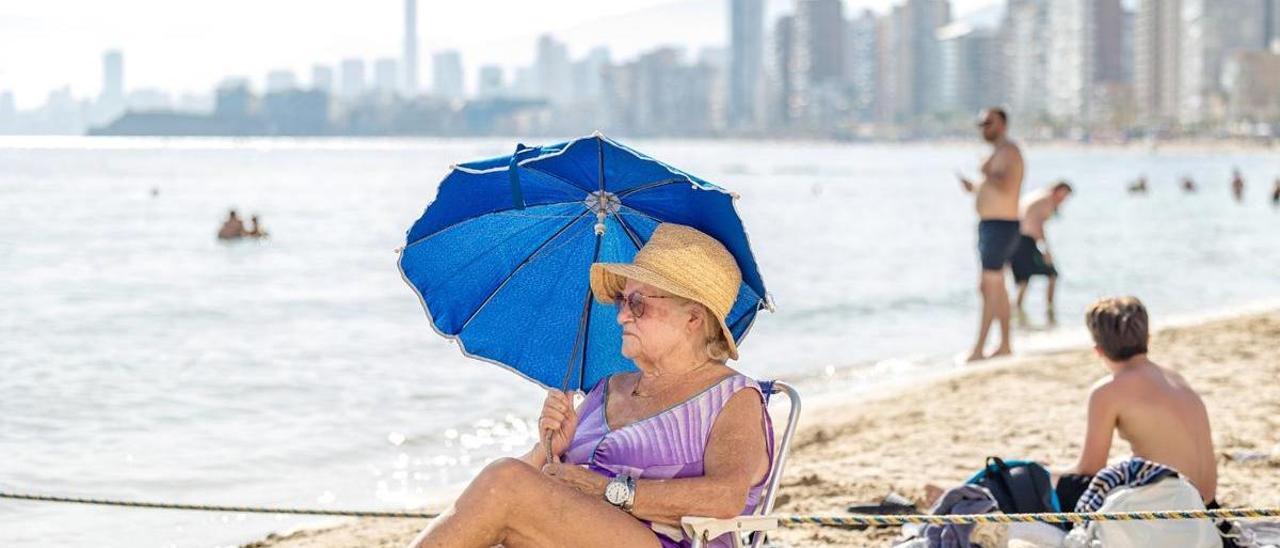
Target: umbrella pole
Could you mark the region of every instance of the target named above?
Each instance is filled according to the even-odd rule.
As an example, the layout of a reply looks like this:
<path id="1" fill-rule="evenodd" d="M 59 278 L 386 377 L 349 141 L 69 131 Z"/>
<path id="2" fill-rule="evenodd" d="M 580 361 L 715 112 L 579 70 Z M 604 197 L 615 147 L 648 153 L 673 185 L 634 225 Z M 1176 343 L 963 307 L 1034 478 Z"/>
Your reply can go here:
<path id="1" fill-rule="evenodd" d="M 588 333 L 592 308 L 592 302 L 593 296 L 589 287 L 584 298 L 582 311 L 572 353 L 566 365 L 566 371 L 562 379 L 561 391 L 567 394 L 576 364 L 580 360 L 585 362 Z M 546 430 L 543 434 L 544 449 L 547 463 L 559 462 L 557 456 L 553 454 L 551 447 L 552 431 Z M 592 262 L 598 261 L 601 244 L 602 231 L 597 233 Z M 579 383 L 582 384 L 585 371 L 580 369 Z"/>
<path id="2" fill-rule="evenodd" d="M 598 261 L 605 228 L 604 220 L 613 206 L 610 200 L 617 201 L 616 197 L 606 191 L 605 178 L 603 140 L 596 138 L 597 149 L 599 192 L 593 193 L 596 200 L 596 211 L 597 221 L 593 228 L 596 237 L 592 260 L 592 264 Z M 567 394 L 575 362 L 581 359 L 583 363 L 579 380 L 580 385 L 584 382 L 587 339 L 590 323 L 592 292 L 588 289 L 584 302 L 573 350 L 566 366 L 566 371 L 562 381 L 561 391 Z M 543 435 L 547 463 L 559 462 L 557 456 L 553 454 L 551 447 L 552 432 L 548 429 Z M 523 198 L 519 190 L 518 179 L 512 179 L 512 189 L 519 208 L 523 210 Z M 516 154 L 512 157 L 511 173 L 516 175 L 518 163 L 516 159 L 524 145 L 518 145 Z"/>

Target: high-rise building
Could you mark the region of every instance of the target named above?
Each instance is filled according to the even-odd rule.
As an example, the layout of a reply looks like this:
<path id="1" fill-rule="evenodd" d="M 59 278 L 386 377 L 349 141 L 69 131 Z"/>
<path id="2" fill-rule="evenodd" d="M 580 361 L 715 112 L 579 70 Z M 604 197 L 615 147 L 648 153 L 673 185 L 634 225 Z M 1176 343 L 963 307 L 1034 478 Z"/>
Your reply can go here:
<path id="1" fill-rule="evenodd" d="M 877 30 L 877 17 L 869 10 L 864 10 L 859 16 L 849 21 L 847 28 L 846 46 L 847 50 L 845 58 L 846 64 L 845 73 L 848 81 L 850 94 L 850 107 L 857 121 L 868 122 L 874 120 L 878 69 Z"/>
<path id="2" fill-rule="evenodd" d="M 217 87 L 213 116 L 217 118 L 242 120 L 251 116 L 253 109 L 253 97 L 247 80 L 239 77 L 232 77 L 223 80 Z"/>
<path id="3" fill-rule="evenodd" d="M 981 28 L 965 22 L 954 22 L 937 30 L 940 57 L 939 92 L 940 111 L 966 120 L 980 109 L 1000 103 L 1001 87 L 1001 61 L 997 30 L 990 28 Z"/>
<path id="4" fill-rule="evenodd" d="M 1193 125 L 1217 120 L 1226 115 L 1225 97 L 1222 87 L 1222 68 L 1228 57 L 1238 51 L 1256 51 L 1266 49 L 1269 23 L 1266 0 L 1181 0 L 1181 52 L 1177 107 L 1179 123 Z"/>
<path id="5" fill-rule="evenodd" d="M 1097 81 L 1117 83 L 1129 82 L 1126 70 L 1127 61 L 1125 56 L 1126 38 L 1126 20 L 1128 12 L 1124 9 L 1121 0 L 1094 0 L 1093 8 L 1094 64 L 1094 77 Z"/>
<path id="6" fill-rule="evenodd" d="M 611 54 L 607 47 L 595 47 L 584 57 L 571 65 L 571 85 L 569 90 L 572 101 L 580 103 L 597 103 L 603 91 L 604 85 L 603 77 L 606 67 L 611 63 Z"/>
<path id="7" fill-rule="evenodd" d="M 885 127 L 901 121 L 900 110 L 901 100 L 899 90 L 901 82 L 899 76 L 903 71 L 899 70 L 902 28 L 903 14 L 904 10 L 901 4 L 893 7 L 889 13 L 876 19 L 876 33 L 877 68 L 876 77 L 876 111 L 875 120 Z"/>
<path id="8" fill-rule="evenodd" d="M 541 35 L 538 40 L 533 75 L 535 95 L 546 99 L 554 104 L 561 104 L 571 99 L 571 66 L 567 46 L 548 35 Z"/>
<path id="9" fill-rule="evenodd" d="M 1138 0 L 1134 24 L 1134 74 L 1133 78 L 1134 104 L 1138 121 L 1149 127 L 1169 125 L 1176 117 L 1179 92 L 1181 46 L 1181 0 Z"/>
<path id="10" fill-rule="evenodd" d="M 284 69 L 279 69 L 268 72 L 266 79 L 266 88 L 268 93 L 281 92 L 298 88 L 297 79 L 295 75 L 292 71 Z"/>
<path id="11" fill-rule="evenodd" d="M 707 112 L 701 120 L 705 123 L 704 132 L 723 132 L 728 126 L 729 72 L 729 52 L 727 48 L 719 47 L 704 47 L 699 50 L 690 77 L 700 91 L 697 93 L 708 93 L 706 97 L 692 97 L 698 104 L 705 105 Z"/>
<path id="12" fill-rule="evenodd" d="M 402 58 L 404 80 L 403 87 L 404 95 L 411 97 L 417 94 L 419 90 L 419 68 L 417 34 L 417 0 L 405 0 L 403 53 Z"/>
<path id="13" fill-rule="evenodd" d="M 676 48 L 664 47 L 644 54 L 622 68 L 626 74 L 619 79 L 627 88 L 623 95 L 630 98 L 626 120 L 631 132 L 638 135 L 707 135 L 712 129 L 710 116 L 711 110 L 712 82 L 716 76 L 712 70 L 682 62 L 683 53 Z"/>
<path id="14" fill-rule="evenodd" d="M 536 75 L 536 67 L 532 66 L 526 66 L 524 67 L 516 67 L 511 83 L 508 87 L 510 94 L 516 97 L 527 98 L 541 97 L 537 88 Z"/>
<path id="15" fill-rule="evenodd" d="M 910 72 L 909 83 L 904 89 L 910 92 L 909 114 L 913 119 L 935 111 L 940 90 L 938 79 L 941 61 L 939 47 L 936 37 L 937 30 L 951 21 L 949 0 L 906 0 L 906 39 L 909 44 L 902 53 L 909 56 L 901 60 L 902 69 Z"/>
<path id="16" fill-rule="evenodd" d="M 485 65 L 479 69 L 476 94 L 480 98 L 485 99 L 497 97 L 503 95 L 505 91 L 505 84 L 504 71 L 502 67 L 498 65 Z"/>
<path id="17" fill-rule="evenodd" d="M 763 94 L 764 42 L 764 0 L 730 0 L 730 39 L 728 85 L 727 122 L 734 129 L 758 127 L 761 118 Z"/>
<path id="18" fill-rule="evenodd" d="M 1135 26 L 1136 15 L 1132 10 L 1125 9 L 1123 13 L 1121 57 L 1121 74 L 1120 81 L 1132 86 L 1134 78 L 1134 62 Z"/>
<path id="19" fill-rule="evenodd" d="M 1005 100 L 1016 125 L 1023 121 L 1036 122 L 1046 115 L 1049 76 L 1047 66 L 1048 18 L 1049 12 L 1047 2 L 1040 0 L 1008 0 L 1001 31 L 1004 50 L 1005 73 L 1004 78 Z"/>
<path id="20" fill-rule="evenodd" d="M 940 91 L 941 58 L 936 31 L 950 22 L 950 5 L 948 0 L 907 0 L 902 4 L 895 6 L 883 23 L 883 38 L 890 41 L 881 45 L 890 49 L 882 55 L 884 78 L 892 78 L 892 83 L 882 85 L 886 92 L 886 97 L 892 96 L 892 104 L 881 106 L 889 122 L 908 123 L 918 121 L 922 116 L 941 110 Z"/>
<path id="21" fill-rule="evenodd" d="M 845 59 L 846 52 L 845 41 L 847 31 L 841 0 L 799 0 L 796 6 L 792 44 L 791 64 L 792 86 L 791 114 L 792 118 L 804 121 L 807 126 L 814 127 L 836 121 L 836 113 L 844 109 Z"/>
<path id="22" fill-rule="evenodd" d="M 312 66 L 311 75 L 311 89 L 321 91 L 332 95 L 334 89 L 334 76 L 333 69 L 326 65 L 317 64 Z"/>
<path id="23" fill-rule="evenodd" d="M 1053 85 L 1049 87 L 1048 113 L 1056 121 L 1077 126 L 1082 125 L 1087 106 L 1087 94 L 1090 90 L 1094 41 L 1090 39 L 1090 24 L 1092 17 L 1091 0 L 1049 0 L 1047 72 L 1053 76 Z"/>
<path id="24" fill-rule="evenodd" d="M 1265 0 L 1266 23 L 1265 42 L 1268 49 L 1276 52 L 1280 52 L 1280 0 Z"/>
<path id="25" fill-rule="evenodd" d="M 51 134 L 80 134 L 84 132 L 85 124 L 82 106 L 73 96 L 69 86 L 49 91 L 45 104 L 40 113 L 42 119 L 39 123 L 36 132 Z"/>
<path id="26" fill-rule="evenodd" d="M 1049 0 L 1047 71 L 1054 77 L 1048 96 L 1048 112 L 1055 121 L 1073 127 L 1086 127 L 1094 125 L 1103 115 L 1103 83 L 1118 82 L 1122 75 L 1122 64 L 1118 61 L 1122 50 L 1123 13 L 1119 0 Z"/>
<path id="27" fill-rule="evenodd" d="M 449 100 L 456 100 L 464 98 L 464 91 L 463 68 L 460 53 L 455 50 L 447 50 L 434 53 L 432 57 L 432 73 L 433 77 L 432 84 L 433 92 L 436 96 Z"/>
<path id="28" fill-rule="evenodd" d="M 105 99 L 122 99 L 124 95 L 124 78 L 123 57 L 120 51 L 116 50 L 109 50 L 103 56 L 103 81 L 101 93 L 101 97 Z"/>
<path id="29" fill-rule="evenodd" d="M 792 60 L 793 71 L 800 86 L 840 81 L 844 78 L 845 35 L 846 31 L 843 13 L 843 3 L 839 0 L 799 0 L 796 7 Z"/>
<path id="30" fill-rule="evenodd" d="M 1280 51 L 1236 51 L 1227 58 L 1223 68 L 1223 80 L 1227 98 L 1227 109 L 1226 120 L 1232 122 L 1255 122 L 1261 120 L 1280 120 Z"/>
<path id="31" fill-rule="evenodd" d="M 354 98 L 364 94 L 366 85 L 365 64 L 363 60 L 355 58 L 350 58 L 342 61 L 340 65 L 340 80 L 341 82 L 340 93 L 343 97 Z"/>
<path id="32" fill-rule="evenodd" d="M 794 37 L 794 16 L 787 15 L 777 19 L 774 26 L 770 59 L 768 66 L 768 99 L 767 118 L 771 127 L 786 127 L 791 123 L 791 102 L 794 85 L 794 76 L 792 72 L 792 60 Z"/>
<path id="33" fill-rule="evenodd" d="M 396 60 L 390 57 L 383 57 L 375 60 L 374 65 L 374 73 L 373 77 L 374 89 L 380 94 L 388 95 L 395 94 L 399 88 L 399 72 Z"/>
<path id="34" fill-rule="evenodd" d="M 122 53 L 117 50 L 108 50 L 103 54 L 102 61 L 103 70 L 102 87 L 93 111 L 92 122 L 96 124 L 106 124 L 117 118 L 127 108 L 125 91 L 123 57 Z"/>

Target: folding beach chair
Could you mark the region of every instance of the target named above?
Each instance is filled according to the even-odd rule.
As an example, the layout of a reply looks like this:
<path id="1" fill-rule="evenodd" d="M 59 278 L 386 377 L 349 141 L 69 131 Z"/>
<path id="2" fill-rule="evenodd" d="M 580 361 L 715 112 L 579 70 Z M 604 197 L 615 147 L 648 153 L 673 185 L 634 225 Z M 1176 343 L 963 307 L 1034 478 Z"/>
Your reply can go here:
<path id="1" fill-rule="evenodd" d="M 766 482 L 761 501 L 754 514 L 727 519 L 720 519 L 690 516 L 682 518 L 682 528 L 686 536 L 691 539 L 693 548 L 701 548 L 712 539 L 724 534 L 732 532 L 735 547 L 740 548 L 746 545 L 757 548 L 765 542 L 766 532 L 777 528 L 777 519 L 766 517 L 772 512 L 793 436 L 797 426 L 801 408 L 800 398 L 796 389 L 783 381 L 759 381 L 766 400 L 766 407 L 774 395 L 781 393 L 786 395 L 790 405 L 785 428 L 780 439 L 776 438 L 773 465 Z"/>

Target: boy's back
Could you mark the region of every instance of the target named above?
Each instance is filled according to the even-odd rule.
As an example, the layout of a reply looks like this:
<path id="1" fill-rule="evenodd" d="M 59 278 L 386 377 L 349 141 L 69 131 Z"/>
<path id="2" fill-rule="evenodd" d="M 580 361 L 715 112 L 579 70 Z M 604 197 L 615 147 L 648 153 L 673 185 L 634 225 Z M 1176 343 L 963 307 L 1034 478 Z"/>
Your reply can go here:
<path id="1" fill-rule="evenodd" d="M 1130 443 L 1134 455 L 1175 468 L 1198 489 L 1204 501 L 1209 502 L 1215 498 L 1217 480 L 1216 463 L 1207 411 L 1200 397 L 1179 374 L 1143 359 L 1117 372 L 1098 386 L 1098 395 L 1108 400 L 1106 405 L 1114 410 L 1114 425 L 1120 436 Z"/>

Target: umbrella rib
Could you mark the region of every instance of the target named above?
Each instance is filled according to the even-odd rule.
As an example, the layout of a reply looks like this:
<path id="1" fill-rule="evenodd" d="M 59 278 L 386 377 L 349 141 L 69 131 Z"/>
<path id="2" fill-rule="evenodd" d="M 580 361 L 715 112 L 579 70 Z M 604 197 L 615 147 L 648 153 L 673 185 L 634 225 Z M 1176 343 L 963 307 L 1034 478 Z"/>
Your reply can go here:
<path id="1" fill-rule="evenodd" d="M 620 199 L 641 192 L 673 184 L 677 184 L 683 182 L 687 182 L 687 179 L 673 178 L 653 182 L 621 192 L 617 195 Z"/>
<path id="2" fill-rule="evenodd" d="M 582 188 L 574 184 L 568 180 L 550 172 L 534 167 L 527 165 L 521 165 L 520 167 L 542 174 L 556 181 L 564 184 L 578 191 L 590 193 L 590 191 Z"/>
<path id="3" fill-rule="evenodd" d="M 602 139 L 596 139 L 597 147 L 598 169 L 599 190 L 602 196 L 606 190 L 604 166 L 604 148 Z"/>
<path id="4" fill-rule="evenodd" d="M 628 225 L 622 217 L 619 212 L 615 211 L 613 215 L 623 229 L 637 251 L 640 249 L 641 245 L 638 235 L 633 228 Z"/>
<path id="5" fill-rule="evenodd" d="M 517 265 L 486 298 L 468 317 L 458 330 L 458 334 L 464 331 L 475 318 L 510 281 L 517 274 L 526 266 L 531 263 L 533 257 L 542 251 L 545 247 L 558 238 L 570 227 L 585 216 L 589 211 L 584 209 L 584 211 L 576 216 L 545 241 L 536 248 Z"/>
<path id="6" fill-rule="evenodd" d="M 656 223 L 660 224 L 666 222 L 656 217 L 637 208 L 630 206 L 623 205 L 625 208 L 632 212 L 636 215 L 644 217 Z"/>
<path id="7" fill-rule="evenodd" d="M 561 205 L 580 204 L 581 200 L 570 200 L 566 201 L 542 203 L 532 205 L 521 211 L 510 208 L 484 212 L 458 220 L 451 224 L 443 227 L 412 242 L 405 245 L 403 251 L 471 222 L 479 220 L 492 215 L 514 215 L 524 217 L 539 217 L 535 214 L 529 213 L 529 209 Z M 567 217 L 567 215 L 549 215 L 545 218 Z M 581 218 L 581 213 L 574 218 Z"/>

